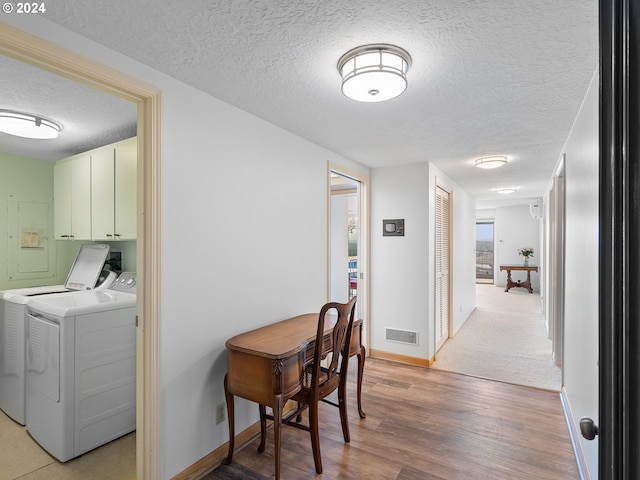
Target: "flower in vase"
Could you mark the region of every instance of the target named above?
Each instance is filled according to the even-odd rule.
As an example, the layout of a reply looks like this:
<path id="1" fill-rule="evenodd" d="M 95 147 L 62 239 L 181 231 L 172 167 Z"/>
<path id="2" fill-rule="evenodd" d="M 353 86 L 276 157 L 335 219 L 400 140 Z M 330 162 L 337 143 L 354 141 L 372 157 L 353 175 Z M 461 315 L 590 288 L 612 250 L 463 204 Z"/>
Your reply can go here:
<path id="1" fill-rule="evenodd" d="M 533 248 L 528 247 L 526 248 L 522 248 L 518 249 L 518 253 L 524 257 L 526 259 L 527 259 L 534 256 L 534 252 Z"/>

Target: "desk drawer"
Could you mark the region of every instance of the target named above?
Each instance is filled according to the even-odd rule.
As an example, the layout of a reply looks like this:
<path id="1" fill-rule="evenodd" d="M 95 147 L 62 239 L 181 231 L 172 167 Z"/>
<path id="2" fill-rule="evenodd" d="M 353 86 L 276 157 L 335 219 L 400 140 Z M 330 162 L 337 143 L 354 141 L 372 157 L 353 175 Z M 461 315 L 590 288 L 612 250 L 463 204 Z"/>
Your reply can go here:
<path id="1" fill-rule="evenodd" d="M 290 397 L 300 389 L 300 373 L 303 367 L 303 352 L 285 359 L 273 359 L 231 350 L 228 357 L 228 391 L 234 395 L 242 397 L 263 405 L 272 406 L 273 395 L 281 395 L 286 398 Z"/>

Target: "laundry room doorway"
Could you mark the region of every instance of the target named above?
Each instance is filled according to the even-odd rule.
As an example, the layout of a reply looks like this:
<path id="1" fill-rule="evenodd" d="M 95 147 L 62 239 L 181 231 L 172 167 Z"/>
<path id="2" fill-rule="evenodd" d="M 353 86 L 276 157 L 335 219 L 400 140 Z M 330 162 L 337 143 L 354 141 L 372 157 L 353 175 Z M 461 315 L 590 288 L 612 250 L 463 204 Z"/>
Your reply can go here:
<path id="1" fill-rule="evenodd" d="M 4 25 L 0 31 L 0 54 L 130 101 L 137 105 L 138 169 L 137 247 L 138 317 L 136 347 L 137 367 L 136 396 L 137 411 L 136 420 L 136 478 L 141 479 L 161 478 L 160 437 L 158 430 L 160 423 L 160 364 L 159 360 L 160 344 L 160 297 L 161 287 L 160 264 L 161 244 L 160 211 L 161 201 L 160 184 L 160 129 L 161 124 L 160 101 L 161 93 L 157 89 L 53 44 L 40 39 L 12 26 Z"/>

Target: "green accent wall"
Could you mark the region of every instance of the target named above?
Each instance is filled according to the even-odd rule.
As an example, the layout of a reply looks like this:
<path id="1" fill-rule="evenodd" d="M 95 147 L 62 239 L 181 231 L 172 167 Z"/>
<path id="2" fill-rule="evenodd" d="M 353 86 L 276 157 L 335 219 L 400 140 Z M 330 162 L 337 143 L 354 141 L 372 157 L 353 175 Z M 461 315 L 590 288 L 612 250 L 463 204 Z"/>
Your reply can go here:
<path id="1" fill-rule="evenodd" d="M 36 280 L 17 280 L 9 281 L 8 276 L 8 255 L 10 254 L 8 246 L 8 208 L 10 195 L 23 196 L 33 196 L 53 198 L 53 171 L 54 163 L 15 156 L 0 153 L 0 290 L 25 287 L 35 285 L 58 284 L 64 282 L 59 280 L 60 274 L 60 267 L 59 263 L 55 276 Z"/>

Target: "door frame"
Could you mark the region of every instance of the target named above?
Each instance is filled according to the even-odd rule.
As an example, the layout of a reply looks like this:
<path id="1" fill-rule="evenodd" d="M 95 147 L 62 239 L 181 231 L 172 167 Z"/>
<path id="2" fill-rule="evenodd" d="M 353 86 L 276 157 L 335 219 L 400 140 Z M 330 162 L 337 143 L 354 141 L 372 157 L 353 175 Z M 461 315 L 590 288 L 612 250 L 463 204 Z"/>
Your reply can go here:
<path id="1" fill-rule="evenodd" d="M 547 258 L 545 262 L 548 268 L 548 278 L 554 280 L 545 283 L 548 294 L 547 304 L 548 308 L 548 335 L 552 341 L 552 359 L 558 367 L 562 367 L 564 352 L 564 314 L 565 280 L 565 190 L 566 183 L 565 176 L 565 154 L 563 154 L 555 171 L 549 196 L 549 219 L 546 223 L 549 227 L 549 246 Z M 561 370 L 564 375 L 564 369 Z"/>
<path id="2" fill-rule="evenodd" d="M 137 479 L 148 480 L 161 478 L 160 402 L 161 398 L 160 365 L 160 317 L 161 279 L 160 273 L 161 245 L 161 172 L 160 168 L 161 94 L 159 90 L 136 79 L 30 34 L 0 21 L 0 54 L 4 55 L 132 102 L 138 104 L 138 121 L 137 126 L 138 146 L 137 279 L 138 283 L 137 365 L 136 463 Z"/>
<path id="3" fill-rule="evenodd" d="M 637 275 L 640 270 L 640 254 L 637 250 L 640 240 L 640 139 L 638 135 L 640 128 L 640 7 L 635 0 L 600 0 L 599 22 L 600 34 L 600 194 L 599 311 L 599 417 L 598 422 L 599 480 L 628 480 L 640 478 L 640 428 L 640 357 L 637 353 L 640 346 L 640 282 Z"/>
<path id="4" fill-rule="evenodd" d="M 360 184 L 359 227 L 360 238 L 358 246 L 358 303 L 360 310 L 360 316 L 364 322 L 364 332 L 363 344 L 369 351 L 370 337 L 369 315 L 370 309 L 370 284 L 369 279 L 370 257 L 370 190 L 369 185 L 370 179 L 367 175 L 332 162 L 327 162 L 327 297 L 328 301 L 331 290 L 331 267 L 330 263 L 331 257 L 331 172 L 356 180 Z"/>

